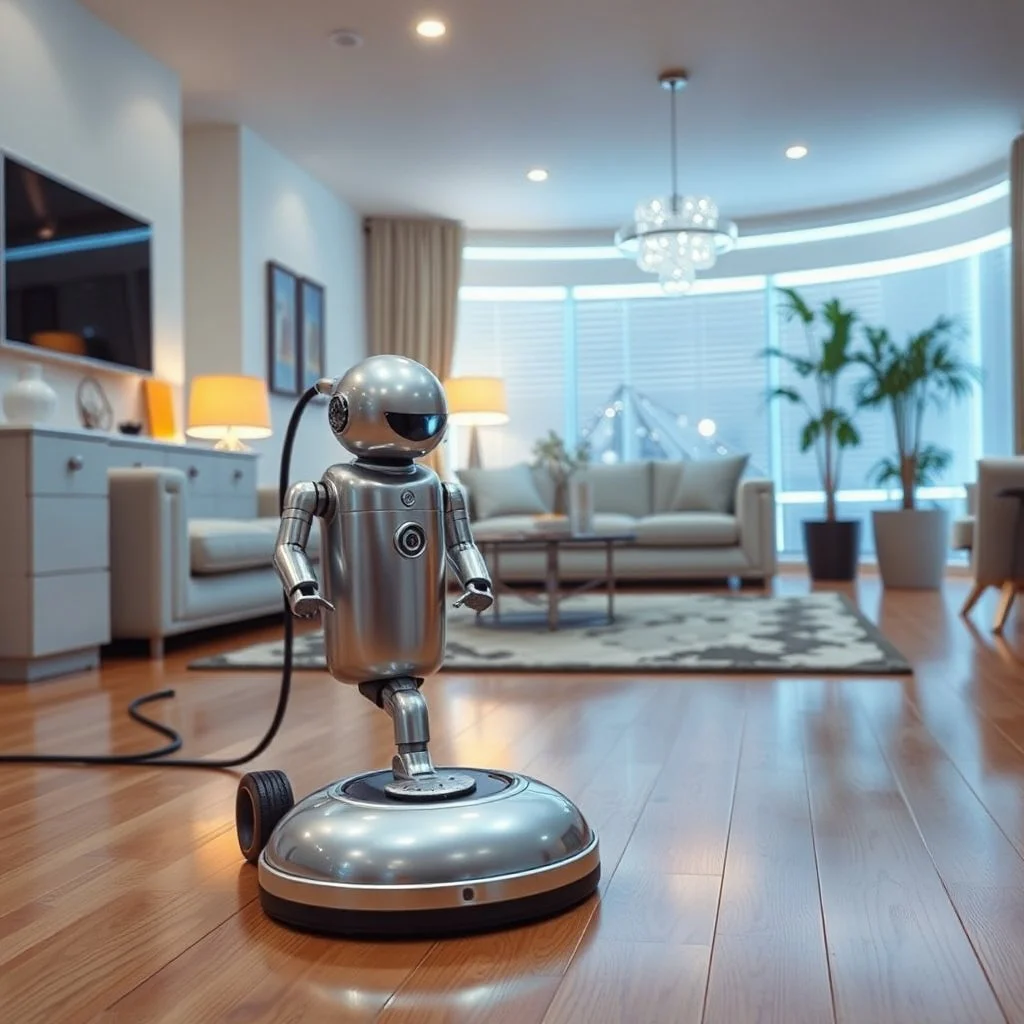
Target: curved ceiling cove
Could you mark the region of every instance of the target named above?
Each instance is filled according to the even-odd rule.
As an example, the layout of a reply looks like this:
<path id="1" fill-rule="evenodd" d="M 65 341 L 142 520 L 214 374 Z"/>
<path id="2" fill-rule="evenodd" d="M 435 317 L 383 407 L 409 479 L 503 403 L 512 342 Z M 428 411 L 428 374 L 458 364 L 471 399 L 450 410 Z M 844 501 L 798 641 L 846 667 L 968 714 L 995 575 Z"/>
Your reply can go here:
<path id="1" fill-rule="evenodd" d="M 139 3 L 135 0 L 80 0 L 88 8 L 181 75 L 186 123 L 235 122 L 247 125 L 362 212 L 454 217 L 476 231 L 600 231 L 612 235 L 641 201 L 663 193 L 670 169 L 663 99 L 655 79 L 665 66 L 687 67 L 689 82 L 679 114 L 679 181 L 684 193 L 711 194 L 746 235 L 761 221 L 808 220 L 808 212 L 830 210 L 830 223 L 853 220 L 840 211 L 887 203 L 1006 167 L 1011 141 L 1021 131 L 1024 106 L 1024 4 L 1007 0 L 830 0 L 779 0 L 758 4 L 743 0 L 688 5 L 668 0 L 519 0 L 515 5 L 442 0 L 429 13 L 446 24 L 443 38 L 425 39 L 416 33 L 417 9 L 373 0 L 348 0 L 341 11 L 321 0 L 177 0 L 173 3 Z M 363 45 L 339 48 L 330 38 L 341 26 L 358 35 Z M 785 157 L 794 144 L 808 148 L 802 160 Z M 550 174 L 541 184 L 527 178 L 533 167 Z"/>

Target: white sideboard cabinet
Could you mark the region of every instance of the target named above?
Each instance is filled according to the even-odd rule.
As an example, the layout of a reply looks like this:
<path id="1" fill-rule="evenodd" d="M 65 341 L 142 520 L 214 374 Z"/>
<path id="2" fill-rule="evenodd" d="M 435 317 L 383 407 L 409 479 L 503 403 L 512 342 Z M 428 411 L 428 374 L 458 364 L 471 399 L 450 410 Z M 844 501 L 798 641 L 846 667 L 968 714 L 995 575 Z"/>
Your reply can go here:
<path id="1" fill-rule="evenodd" d="M 110 559 L 108 470 L 115 468 L 166 466 L 180 469 L 188 479 L 190 506 L 201 517 L 247 518 L 257 516 L 257 465 L 255 453 L 222 452 L 196 446 L 159 442 L 144 438 L 88 431 L 0 425 L 0 681 L 32 681 L 97 667 L 102 646 L 110 642 Z"/>

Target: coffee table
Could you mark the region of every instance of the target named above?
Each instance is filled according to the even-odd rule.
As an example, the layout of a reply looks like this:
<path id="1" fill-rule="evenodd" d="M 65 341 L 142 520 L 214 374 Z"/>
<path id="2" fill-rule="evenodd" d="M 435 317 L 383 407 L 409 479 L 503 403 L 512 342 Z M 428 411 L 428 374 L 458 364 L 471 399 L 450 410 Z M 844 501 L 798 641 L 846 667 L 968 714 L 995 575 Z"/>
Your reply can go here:
<path id="1" fill-rule="evenodd" d="M 537 529 L 476 539 L 476 543 L 491 569 L 494 600 L 490 610 L 495 624 L 501 624 L 500 600 L 503 593 L 515 595 L 531 603 L 546 606 L 546 617 L 549 630 L 557 630 L 562 620 L 559 613 L 559 605 L 565 600 L 603 586 L 607 596 L 607 622 L 614 622 L 614 601 L 615 591 L 614 554 L 617 547 L 635 541 L 636 534 L 627 532 L 583 534 Z M 539 596 L 510 587 L 502 581 L 500 563 L 503 550 L 543 549 L 546 554 L 544 589 Z M 604 573 L 579 585 L 567 586 L 560 576 L 559 554 L 564 548 L 603 548 L 605 552 Z M 478 613 L 476 622 L 481 623 L 484 613 Z"/>

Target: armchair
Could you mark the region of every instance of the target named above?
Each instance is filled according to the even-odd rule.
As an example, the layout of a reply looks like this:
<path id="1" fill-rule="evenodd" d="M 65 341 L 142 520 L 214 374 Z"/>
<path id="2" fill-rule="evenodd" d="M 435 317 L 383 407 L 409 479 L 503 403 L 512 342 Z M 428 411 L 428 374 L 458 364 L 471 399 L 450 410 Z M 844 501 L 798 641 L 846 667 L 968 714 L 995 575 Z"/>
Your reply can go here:
<path id="1" fill-rule="evenodd" d="M 993 626 L 994 633 L 1001 633 L 1012 609 L 1017 593 L 1024 589 L 1024 565 L 1014 563 L 1018 556 L 1017 547 L 1021 545 L 1019 556 L 1024 562 L 1024 537 L 1018 538 L 1018 519 L 1021 503 L 1017 499 L 999 496 L 1005 489 L 1024 489 L 1024 457 L 984 458 L 978 461 L 977 481 L 973 490 L 974 519 L 970 545 L 973 586 L 961 610 L 961 616 L 968 617 L 988 587 L 1000 587 L 1001 594 Z"/>

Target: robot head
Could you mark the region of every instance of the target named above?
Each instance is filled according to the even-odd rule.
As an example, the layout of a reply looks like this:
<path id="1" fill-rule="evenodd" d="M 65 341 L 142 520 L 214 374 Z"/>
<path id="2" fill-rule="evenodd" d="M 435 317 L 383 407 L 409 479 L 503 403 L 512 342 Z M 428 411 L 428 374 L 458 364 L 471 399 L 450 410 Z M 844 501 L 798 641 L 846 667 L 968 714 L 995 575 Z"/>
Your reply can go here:
<path id="1" fill-rule="evenodd" d="M 398 355 L 376 355 L 362 361 L 351 368 L 331 386 L 328 413 L 330 426 L 339 442 L 357 457 L 402 460 L 420 458 L 432 451 L 443 439 L 447 425 L 447 403 L 442 384 L 433 373 L 416 361 Z"/>

